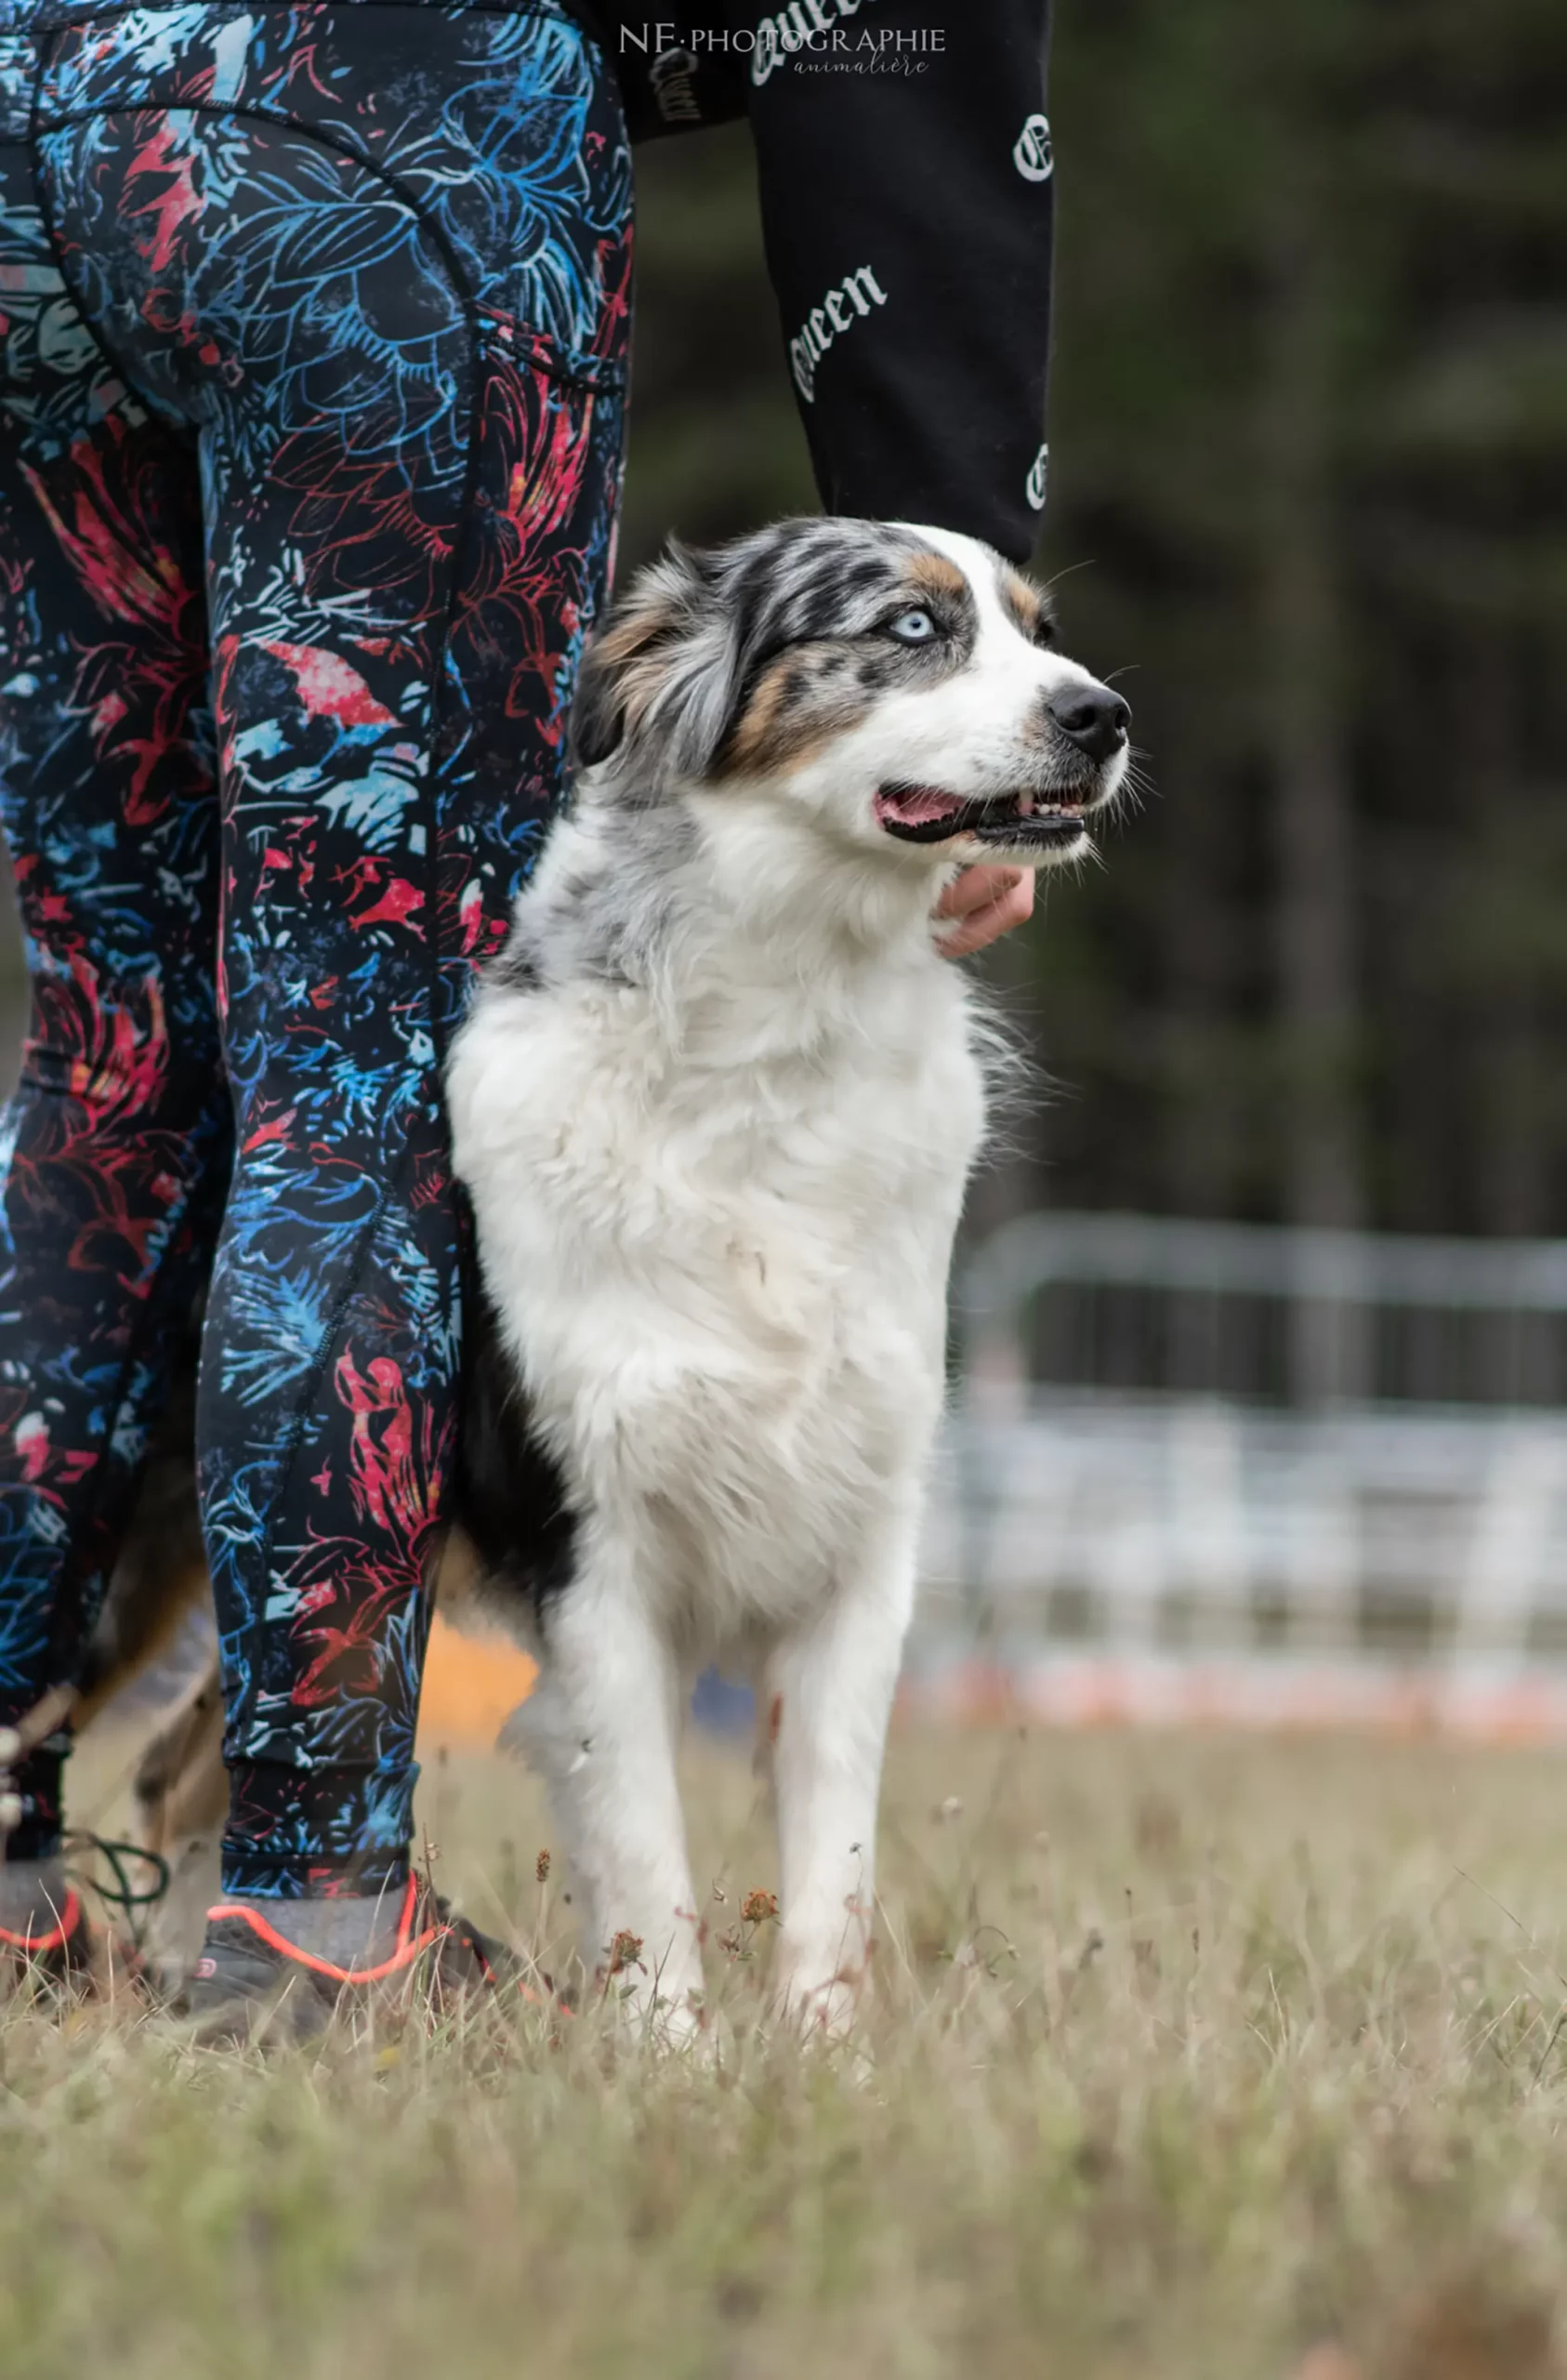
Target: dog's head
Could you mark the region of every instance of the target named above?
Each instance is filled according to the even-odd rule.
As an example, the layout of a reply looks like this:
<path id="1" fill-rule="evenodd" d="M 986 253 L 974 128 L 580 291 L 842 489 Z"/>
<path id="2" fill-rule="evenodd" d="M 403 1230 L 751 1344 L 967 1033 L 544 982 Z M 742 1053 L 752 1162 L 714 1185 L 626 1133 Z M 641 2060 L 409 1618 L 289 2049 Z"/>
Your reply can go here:
<path id="1" fill-rule="evenodd" d="M 612 611 L 585 661 L 573 720 L 574 758 L 610 798 L 643 806 L 696 787 L 762 791 L 859 850 L 925 854 L 933 865 L 996 859 L 1030 865 L 1079 856 L 1087 847 L 1086 816 L 1118 792 L 1127 766 L 1127 703 L 1055 649 L 1051 617 L 1042 591 L 982 543 L 942 530 L 845 519 L 788 521 L 709 554 L 674 549 L 639 577 Z"/>

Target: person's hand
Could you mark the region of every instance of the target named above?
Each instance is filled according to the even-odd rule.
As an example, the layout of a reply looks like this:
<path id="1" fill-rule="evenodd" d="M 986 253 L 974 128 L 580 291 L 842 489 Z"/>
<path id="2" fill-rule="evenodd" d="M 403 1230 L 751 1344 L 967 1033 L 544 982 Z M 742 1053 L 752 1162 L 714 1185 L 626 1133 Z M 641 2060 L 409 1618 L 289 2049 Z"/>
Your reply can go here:
<path id="1" fill-rule="evenodd" d="M 982 948 L 1028 920 L 1034 909 L 1035 878 L 1033 869 L 1008 866 L 974 866 L 963 871 L 944 892 L 934 913 L 940 918 L 960 920 L 955 931 L 938 938 L 937 946 L 944 957 L 958 959 Z"/>

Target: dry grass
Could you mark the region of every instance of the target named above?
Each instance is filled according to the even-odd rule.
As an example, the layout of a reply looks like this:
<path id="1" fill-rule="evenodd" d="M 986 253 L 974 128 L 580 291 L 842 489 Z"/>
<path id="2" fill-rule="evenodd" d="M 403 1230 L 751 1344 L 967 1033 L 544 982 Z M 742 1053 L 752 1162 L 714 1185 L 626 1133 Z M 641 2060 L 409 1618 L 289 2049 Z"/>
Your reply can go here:
<path id="1" fill-rule="evenodd" d="M 711 2069 L 625 2055 L 595 2020 L 468 2026 L 268 2057 L 188 2052 L 114 2011 L 0 2021 L 0 2336 L 6 2374 L 354 2380 L 411 2371 L 684 2380 L 892 2380 L 981 2371 L 1108 2380 L 1547 2380 L 1567 2256 L 1567 2029 L 1555 2035 L 1567 1966 L 1567 1764 L 1553 1756 L 1348 1743 L 903 1736 L 892 1758 L 883 1862 L 888 1921 L 871 2079 L 749 2032 L 769 1928 L 739 1917 L 744 1892 L 774 1882 L 744 1761 L 699 1748 L 700 1857 L 736 1955 L 717 1954 L 737 2045 Z M 436 1768 L 425 1798 L 441 1880 L 484 1922 L 507 1912 L 526 1935 L 542 1921 L 533 1862 L 546 1835 L 533 1786 L 496 1762 Z"/>

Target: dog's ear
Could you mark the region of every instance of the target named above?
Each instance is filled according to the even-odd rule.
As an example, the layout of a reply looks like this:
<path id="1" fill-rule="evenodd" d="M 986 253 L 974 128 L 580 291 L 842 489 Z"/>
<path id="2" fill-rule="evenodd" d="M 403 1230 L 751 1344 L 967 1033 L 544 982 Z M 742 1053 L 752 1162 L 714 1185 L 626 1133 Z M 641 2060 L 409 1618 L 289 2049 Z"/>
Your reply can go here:
<path id="1" fill-rule="evenodd" d="M 625 763 L 646 768 L 649 792 L 666 777 L 701 778 L 712 768 L 731 722 L 739 672 L 740 639 L 722 597 L 720 558 L 693 552 L 672 541 L 659 561 L 638 575 L 626 595 L 614 604 L 584 657 L 573 714 L 570 748 L 576 766 L 593 767 L 625 749 Z"/>

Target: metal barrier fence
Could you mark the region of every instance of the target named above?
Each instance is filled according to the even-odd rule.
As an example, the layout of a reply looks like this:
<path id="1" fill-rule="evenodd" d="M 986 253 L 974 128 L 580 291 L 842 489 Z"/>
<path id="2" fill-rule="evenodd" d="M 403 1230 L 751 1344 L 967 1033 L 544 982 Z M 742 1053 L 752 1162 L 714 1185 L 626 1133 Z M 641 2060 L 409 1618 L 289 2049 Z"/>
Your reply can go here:
<path id="1" fill-rule="evenodd" d="M 1567 1734 L 1567 1244 L 1393 1239 L 1124 1217 L 1040 1215 L 1011 1224 L 973 1254 L 957 1285 L 962 1366 L 927 1529 L 922 1600 L 910 1656 L 911 1694 L 949 1707 L 1020 1699 L 1054 1715 L 1443 1724 L 1492 1733 Z"/>

